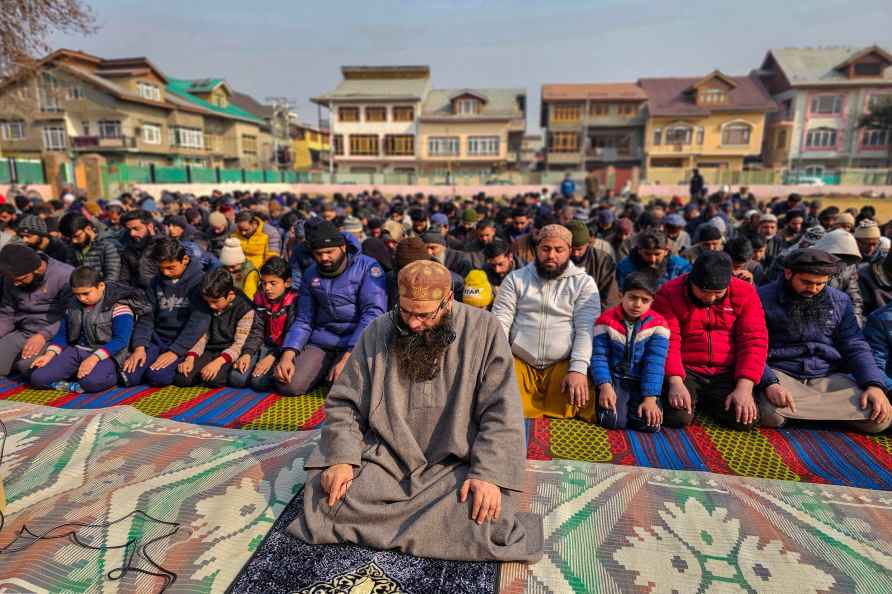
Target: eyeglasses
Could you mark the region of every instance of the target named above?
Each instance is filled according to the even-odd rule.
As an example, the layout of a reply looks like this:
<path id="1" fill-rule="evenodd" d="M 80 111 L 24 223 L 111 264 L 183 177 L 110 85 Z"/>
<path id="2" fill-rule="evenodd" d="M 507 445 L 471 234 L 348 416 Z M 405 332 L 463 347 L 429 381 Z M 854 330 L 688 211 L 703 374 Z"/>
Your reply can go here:
<path id="1" fill-rule="evenodd" d="M 444 298 L 433 312 L 427 313 L 415 313 L 402 310 L 398 303 L 396 306 L 397 311 L 404 321 L 408 323 L 410 321 L 414 318 L 422 322 L 430 321 L 436 318 L 440 311 L 446 305 L 446 299 Z"/>

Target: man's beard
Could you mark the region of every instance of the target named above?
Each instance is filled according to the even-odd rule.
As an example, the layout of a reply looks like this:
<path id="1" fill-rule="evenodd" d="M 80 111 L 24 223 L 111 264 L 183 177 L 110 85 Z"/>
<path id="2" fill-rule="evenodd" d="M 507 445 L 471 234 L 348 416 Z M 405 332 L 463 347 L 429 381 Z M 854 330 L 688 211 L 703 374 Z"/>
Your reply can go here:
<path id="1" fill-rule="evenodd" d="M 45 274 L 40 274 L 34 273 L 31 283 L 20 285 L 19 284 L 18 289 L 27 293 L 34 292 L 44 284 Z"/>
<path id="2" fill-rule="evenodd" d="M 557 278 L 563 274 L 568 268 L 570 263 L 569 259 L 558 267 L 552 270 L 546 269 L 542 263 L 537 258 L 536 263 L 536 269 L 539 276 L 544 280 L 552 280 Z"/>
<path id="3" fill-rule="evenodd" d="M 403 333 L 396 329 L 392 332 L 391 339 L 392 348 L 397 360 L 397 366 L 401 375 L 412 381 L 421 382 L 430 381 L 440 374 L 442 362 L 442 356 L 454 340 L 455 336 L 451 314 L 446 314 L 436 327 L 418 333 L 407 330 Z M 395 322 L 401 324 L 401 319 Z"/>
<path id="4" fill-rule="evenodd" d="M 441 264 L 445 265 L 445 261 L 446 251 L 444 250 L 432 256 L 432 259 L 436 261 Z"/>
<path id="5" fill-rule="evenodd" d="M 340 271 L 346 257 L 344 252 L 338 259 L 328 264 L 320 263 L 322 262 L 317 263 L 319 272 L 323 276 L 336 276 Z"/>
<path id="6" fill-rule="evenodd" d="M 815 326 L 822 327 L 832 322 L 833 305 L 826 288 L 813 297 L 805 297 L 793 290 L 789 282 L 785 282 L 785 292 L 791 305 L 788 314 L 789 323 L 795 334 L 801 335 L 807 333 L 808 329 Z"/>
<path id="7" fill-rule="evenodd" d="M 588 249 L 586 249 L 586 250 L 581 256 L 577 257 L 571 254 L 571 259 L 574 264 L 578 265 L 582 265 L 585 261 L 588 255 Z"/>

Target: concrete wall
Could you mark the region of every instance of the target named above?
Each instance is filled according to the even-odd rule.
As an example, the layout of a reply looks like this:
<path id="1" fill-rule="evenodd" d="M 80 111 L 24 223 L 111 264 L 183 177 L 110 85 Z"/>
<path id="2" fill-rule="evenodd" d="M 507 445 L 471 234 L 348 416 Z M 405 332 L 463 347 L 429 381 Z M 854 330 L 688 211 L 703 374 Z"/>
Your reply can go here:
<path id="1" fill-rule="evenodd" d="M 796 185 L 748 185 L 749 190 L 759 199 L 769 199 L 775 196 L 785 197 L 792 193 L 796 193 L 805 196 L 860 195 L 864 193 L 872 193 L 892 197 L 892 185 L 879 186 L 853 185 L 806 186 Z M 653 184 L 641 184 L 638 194 L 643 197 L 652 197 L 670 198 L 677 195 L 687 200 L 689 193 L 689 185 Z"/>
<path id="2" fill-rule="evenodd" d="M 157 198 L 164 191 L 187 193 L 197 195 L 209 195 L 215 188 L 224 191 L 249 191 L 306 193 L 312 195 L 318 194 L 349 193 L 377 190 L 386 196 L 414 194 L 419 193 L 442 196 L 446 194 L 464 196 L 469 196 L 482 192 L 492 196 L 510 196 L 530 192 L 539 192 L 544 187 L 549 187 L 553 191 L 557 191 L 559 186 L 535 185 L 464 185 L 460 186 L 430 185 L 336 184 L 265 184 L 233 183 L 231 184 L 140 184 L 138 188 Z"/>

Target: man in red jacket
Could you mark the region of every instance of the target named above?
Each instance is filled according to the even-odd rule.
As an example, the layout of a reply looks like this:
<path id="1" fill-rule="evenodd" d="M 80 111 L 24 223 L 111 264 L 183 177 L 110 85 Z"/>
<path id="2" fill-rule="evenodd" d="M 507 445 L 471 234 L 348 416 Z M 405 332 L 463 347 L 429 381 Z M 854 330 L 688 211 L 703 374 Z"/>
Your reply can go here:
<path id="1" fill-rule="evenodd" d="M 697 259 L 690 273 L 667 282 L 657 293 L 653 309 L 665 317 L 670 330 L 670 346 L 666 366 L 668 408 L 664 416 L 664 426 L 683 427 L 691 423 L 698 406 L 723 423 L 739 429 L 747 429 L 758 425 L 758 409 L 753 396 L 753 388 L 761 379 L 768 353 L 768 336 L 764 313 L 755 287 L 732 276 L 732 261 L 725 252 L 706 252 Z"/>

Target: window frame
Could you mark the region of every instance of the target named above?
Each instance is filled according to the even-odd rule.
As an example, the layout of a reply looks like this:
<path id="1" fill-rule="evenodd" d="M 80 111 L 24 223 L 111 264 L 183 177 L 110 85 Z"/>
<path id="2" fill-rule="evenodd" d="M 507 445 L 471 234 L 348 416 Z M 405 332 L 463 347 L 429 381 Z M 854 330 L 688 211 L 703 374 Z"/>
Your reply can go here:
<path id="1" fill-rule="evenodd" d="M 460 136 L 431 136 L 427 138 L 428 155 L 434 157 L 448 157 L 460 155 Z M 444 151 L 443 147 L 447 147 Z"/>
<path id="2" fill-rule="evenodd" d="M 26 137 L 25 124 L 25 120 L 6 120 L 4 121 L 0 121 L 0 139 L 8 141 L 16 141 L 24 139 Z M 12 134 L 13 129 L 20 130 L 19 134 Z"/>
<path id="3" fill-rule="evenodd" d="M 606 102 L 601 102 L 599 101 L 590 103 L 589 108 L 589 115 L 597 117 L 609 116 L 610 110 L 610 104 Z"/>
<path id="4" fill-rule="evenodd" d="M 141 133 L 142 141 L 147 144 L 160 145 L 162 141 L 163 135 L 162 125 L 154 123 L 143 123 L 141 127 L 142 128 Z M 153 131 L 156 133 L 150 135 L 148 131 Z"/>
<path id="5" fill-rule="evenodd" d="M 344 155 L 344 149 L 343 134 L 334 134 L 332 139 L 334 151 L 334 155 L 340 156 Z"/>
<path id="6" fill-rule="evenodd" d="M 241 136 L 242 152 L 246 154 L 258 154 L 257 136 L 249 134 L 242 134 Z"/>
<path id="7" fill-rule="evenodd" d="M 388 122 L 388 111 L 387 107 L 377 106 L 366 106 L 364 109 L 364 116 L 366 122 Z M 383 114 L 381 118 L 371 118 L 369 114 L 373 112 Z"/>
<path id="8" fill-rule="evenodd" d="M 337 114 L 337 121 L 347 123 L 355 123 L 360 121 L 360 108 L 355 106 L 342 106 L 338 107 Z M 345 113 L 355 113 L 355 119 L 347 118 L 343 117 Z"/>
<path id="9" fill-rule="evenodd" d="M 721 136 L 721 145 L 739 147 L 750 146 L 752 140 L 753 126 L 745 122 L 730 122 L 722 127 Z M 744 134 L 745 138 L 745 142 L 730 142 L 728 136 L 729 132 L 739 132 Z"/>
<path id="10" fill-rule="evenodd" d="M 822 126 L 807 130 L 805 140 L 805 148 L 813 150 L 836 150 L 839 138 L 839 129 Z M 814 143 L 810 141 L 813 137 L 820 139 L 826 138 L 833 141 L 829 142 Z"/>
<path id="11" fill-rule="evenodd" d="M 689 125 L 675 124 L 665 127 L 665 145 L 679 145 L 688 146 L 693 143 L 694 135 L 694 127 Z M 682 142 L 670 140 L 672 133 L 677 133 L 680 131 L 685 131 L 685 138 Z"/>
<path id="12" fill-rule="evenodd" d="M 467 136 L 467 156 L 499 156 L 501 147 L 501 138 L 497 135 L 482 135 L 478 136 Z"/>
<path id="13" fill-rule="evenodd" d="M 98 137 L 110 139 L 122 138 L 124 136 L 122 124 L 120 120 L 100 120 L 97 122 L 98 132 Z M 109 131 L 115 132 L 117 133 L 108 133 Z"/>
<path id="14" fill-rule="evenodd" d="M 171 146 L 180 148 L 205 149 L 204 138 L 204 131 L 200 129 L 178 126 L 170 128 L 171 142 Z"/>
<path id="15" fill-rule="evenodd" d="M 45 149 L 49 151 L 58 150 L 67 150 L 67 134 L 64 126 L 50 125 L 42 127 L 42 138 Z M 53 138 L 57 139 L 61 138 L 61 142 L 57 144 L 48 141 Z M 55 134 L 47 135 L 49 133 L 57 133 Z"/>
<path id="16" fill-rule="evenodd" d="M 561 123 L 580 122 L 582 115 L 582 106 L 577 103 L 557 103 L 550 105 L 549 116 L 550 122 L 557 123 Z"/>
<path id="17" fill-rule="evenodd" d="M 392 111 L 392 121 L 397 122 L 413 122 L 415 119 L 415 106 L 393 106 Z"/>
<path id="18" fill-rule="evenodd" d="M 480 111 L 480 100 L 470 97 L 455 99 L 454 103 L 455 115 L 477 115 Z"/>
<path id="19" fill-rule="evenodd" d="M 886 149 L 892 142 L 892 130 L 872 128 L 863 130 L 861 142 L 862 147 L 873 149 Z M 880 142 L 874 140 L 879 136 Z"/>
<path id="20" fill-rule="evenodd" d="M 349 134 L 350 156 L 368 156 L 375 157 L 380 156 L 381 152 L 380 139 L 378 135 L 374 134 Z M 367 148 L 360 143 L 368 143 Z"/>
<path id="21" fill-rule="evenodd" d="M 415 136 L 411 134 L 389 134 L 384 136 L 384 156 L 415 156 Z"/>
<path id="22" fill-rule="evenodd" d="M 143 81 L 137 81 L 137 86 L 138 94 L 141 98 L 150 100 L 161 101 L 161 91 L 159 86 Z"/>
<path id="23" fill-rule="evenodd" d="M 841 94 L 820 94 L 810 97 L 809 106 L 809 113 L 823 116 L 838 115 L 842 114 L 844 109 L 844 96 Z M 832 100 L 834 104 L 830 107 L 832 111 L 820 111 L 821 101 Z"/>
<path id="24" fill-rule="evenodd" d="M 548 144 L 548 151 L 556 153 L 576 153 L 581 151 L 579 133 L 574 131 L 554 131 L 549 133 Z M 574 142 L 568 142 L 571 138 Z M 560 143 L 556 141 L 560 139 Z"/>

